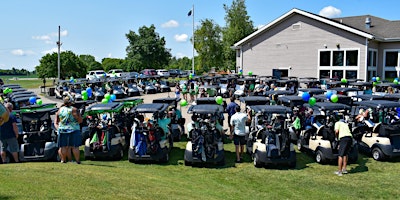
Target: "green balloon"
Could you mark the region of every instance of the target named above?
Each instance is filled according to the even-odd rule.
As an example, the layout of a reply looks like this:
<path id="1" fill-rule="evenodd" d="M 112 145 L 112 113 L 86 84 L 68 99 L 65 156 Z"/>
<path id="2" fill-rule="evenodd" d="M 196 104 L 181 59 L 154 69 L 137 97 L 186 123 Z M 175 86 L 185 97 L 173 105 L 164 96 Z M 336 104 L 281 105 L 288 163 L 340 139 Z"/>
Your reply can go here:
<path id="1" fill-rule="evenodd" d="M 42 103 L 42 99 L 37 99 L 36 102 L 37 105 L 42 105 L 43 101 Z"/>
<path id="2" fill-rule="evenodd" d="M 393 82 L 394 84 L 398 84 L 398 80 L 395 79 Z"/>
<path id="3" fill-rule="evenodd" d="M 82 99 L 84 100 L 88 100 L 88 98 L 87 93 L 86 95 L 82 95 Z"/>
<path id="4" fill-rule="evenodd" d="M 316 103 L 316 98 L 312 97 L 311 97 L 308 102 L 310 106 L 314 106 Z"/>
<path id="5" fill-rule="evenodd" d="M 103 98 L 101 102 L 103 104 L 107 104 L 108 102 L 108 100 L 104 98 Z"/>
<path id="6" fill-rule="evenodd" d="M 82 90 L 84 91 L 81 91 L 82 96 L 86 96 L 85 95 L 87 96 L 88 94 L 86 90 Z"/>
<path id="7" fill-rule="evenodd" d="M 337 100 L 339 100 L 337 95 L 335 94 L 333 95 L 332 95 L 330 99 L 331 101 L 331 102 L 335 103 L 339 101 Z"/>
<path id="8" fill-rule="evenodd" d="M 253 72 L 251 71 L 249 71 L 248 74 L 250 76 L 252 76 Z"/>
<path id="9" fill-rule="evenodd" d="M 218 105 L 222 105 L 223 101 L 223 98 L 221 96 L 217 96 L 215 100 Z"/>
<path id="10" fill-rule="evenodd" d="M 109 99 L 110 101 L 111 95 L 107 93 L 107 94 L 104 95 L 104 100 L 105 98 L 108 102 Z"/>
<path id="11" fill-rule="evenodd" d="M 343 78 L 342 77 L 341 82 L 345 84 L 346 82 L 347 84 L 347 79 Z"/>
<path id="12" fill-rule="evenodd" d="M 237 73 L 240 75 L 242 75 L 242 72 Z"/>
<path id="13" fill-rule="evenodd" d="M 180 101 L 180 105 L 183 107 L 187 106 L 188 104 L 188 102 L 187 101 L 183 99 L 183 100 Z"/>
<path id="14" fill-rule="evenodd" d="M 376 81 L 380 82 L 378 81 L 380 81 L 380 77 L 376 77 Z"/>

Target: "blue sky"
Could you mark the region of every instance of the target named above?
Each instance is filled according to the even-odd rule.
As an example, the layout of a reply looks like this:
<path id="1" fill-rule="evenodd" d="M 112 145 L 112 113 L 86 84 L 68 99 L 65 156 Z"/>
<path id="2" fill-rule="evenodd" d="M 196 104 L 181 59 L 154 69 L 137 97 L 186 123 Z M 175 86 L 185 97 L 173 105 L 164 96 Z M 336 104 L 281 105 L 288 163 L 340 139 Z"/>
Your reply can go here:
<path id="1" fill-rule="evenodd" d="M 221 26 L 225 26 L 225 12 L 223 8 L 223 4 L 231 5 L 231 0 L 110 0 L 71 0 L 65 1 L 43 0 L 2 0 L 0 4 L 0 69 L 23 68 L 31 71 L 38 65 L 41 57 L 50 52 L 57 51 L 56 43 L 57 39 L 58 26 L 61 25 L 61 34 L 62 50 L 69 50 L 78 55 L 85 54 L 93 55 L 99 63 L 104 57 L 125 58 L 128 42 L 125 35 L 130 30 L 137 32 L 139 27 L 155 25 L 157 33 L 166 39 L 166 47 L 170 49 L 173 56 L 180 57 L 185 56 L 192 57 L 192 46 L 189 40 L 192 35 L 192 18 L 186 15 L 194 6 L 195 25 L 207 18 L 213 20 Z M 390 20 L 400 20 L 399 9 L 400 1 L 394 0 L 377 1 L 373 0 L 281 0 L 277 1 L 267 0 L 246 0 L 247 12 L 255 26 L 265 25 L 294 8 L 300 9 L 329 17 L 342 17 L 368 14 Z"/>

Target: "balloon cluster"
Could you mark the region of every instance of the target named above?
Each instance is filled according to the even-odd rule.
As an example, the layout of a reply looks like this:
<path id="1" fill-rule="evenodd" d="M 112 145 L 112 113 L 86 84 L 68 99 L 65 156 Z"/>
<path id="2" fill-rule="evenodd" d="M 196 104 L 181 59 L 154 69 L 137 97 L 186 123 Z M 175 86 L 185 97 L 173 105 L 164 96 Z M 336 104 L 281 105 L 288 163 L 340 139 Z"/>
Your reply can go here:
<path id="1" fill-rule="evenodd" d="M 92 97 L 92 90 L 89 86 L 87 89 L 86 87 L 86 90 L 81 91 L 82 98 L 83 100 L 87 100 Z"/>
<path id="2" fill-rule="evenodd" d="M 243 70 L 241 69 L 240 69 L 238 74 L 241 75 L 243 74 Z"/>
<path id="3" fill-rule="evenodd" d="M 192 73 L 189 74 L 189 79 L 193 79 L 194 74 Z"/>
<path id="4" fill-rule="evenodd" d="M 308 102 L 310 106 L 314 106 L 316 103 L 316 99 L 315 97 L 311 97 L 311 96 L 308 92 L 304 92 L 302 95 L 302 97 L 303 101 L 304 101 Z"/>
<path id="5" fill-rule="evenodd" d="M 108 93 L 104 95 L 104 97 L 101 102 L 104 104 L 110 103 L 116 100 L 116 96 L 115 94 L 111 94 L 111 95 Z"/>
<path id="6" fill-rule="evenodd" d="M 373 86 L 376 86 L 380 81 L 380 77 L 373 77 L 372 76 Z"/>
<path id="7" fill-rule="evenodd" d="M 399 79 L 397 78 L 396 77 L 393 81 L 394 84 L 399 84 Z"/>
<path id="8" fill-rule="evenodd" d="M 32 105 L 37 104 L 38 105 L 42 105 L 43 103 L 44 102 L 40 99 L 38 99 L 34 96 L 33 96 L 29 98 L 29 103 Z"/>
<path id="9" fill-rule="evenodd" d="M 72 75 L 70 78 L 70 81 L 68 82 L 72 83 L 76 82 L 76 81 Z"/>
<path id="10" fill-rule="evenodd" d="M 4 93 L 5 95 L 13 92 L 12 88 L 7 88 L 9 87 L 5 88 L 3 91 L 3 95 Z"/>

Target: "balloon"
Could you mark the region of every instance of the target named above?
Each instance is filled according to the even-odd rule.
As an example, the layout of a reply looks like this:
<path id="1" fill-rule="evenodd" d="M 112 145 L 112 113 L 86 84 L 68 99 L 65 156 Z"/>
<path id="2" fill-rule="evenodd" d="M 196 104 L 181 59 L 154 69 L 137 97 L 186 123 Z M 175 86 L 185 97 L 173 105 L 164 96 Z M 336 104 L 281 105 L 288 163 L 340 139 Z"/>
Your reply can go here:
<path id="1" fill-rule="evenodd" d="M 249 71 L 248 74 L 250 76 L 252 76 L 253 72 L 251 71 Z"/>
<path id="2" fill-rule="evenodd" d="M 399 79 L 397 78 L 395 78 L 393 79 L 399 81 Z"/>
<path id="3" fill-rule="evenodd" d="M 373 83 L 374 88 L 377 84 L 377 82 L 373 82 Z"/>
<path id="4" fill-rule="evenodd" d="M 241 69 L 240 68 L 239 72 L 243 73 L 243 70 Z"/>
<path id="5" fill-rule="evenodd" d="M 304 92 L 302 95 L 302 99 L 305 101 L 309 101 L 310 97 L 310 94 L 308 92 Z"/>
<path id="6" fill-rule="evenodd" d="M 334 103 L 338 102 L 339 99 L 337 95 L 335 94 L 331 96 L 330 100 Z"/>
<path id="7" fill-rule="evenodd" d="M 82 99 L 84 100 L 88 100 L 88 96 L 86 95 L 82 95 Z"/>
<path id="8" fill-rule="evenodd" d="M 193 79 L 193 74 L 190 74 L 189 77 L 189 79 Z"/>
<path id="9" fill-rule="evenodd" d="M 33 96 L 29 98 L 29 103 L 31 104 L 35 104 L 36 102 L 36 97 Z"/>
<path id="10" fill-rule="evenodd" d="M 104 98 L 108 100 L 106 101 L 110 100 L 111 96 L 108 92 L 107 94 L 104 95 Z"/>
<path id="11" fill-rule="evenodd" d="M 376 77 L 376 81 L 380 81 L 380 77 Z"/>
<path id="12" fill-rule="evenodd" d="M 372 81 L 375 82 L 376 82 L 376 77 L 372 77 Z"/>
<path id="13" fill-rule="evenodd" d="M 104 98 L 103 98 L 101 102 L 103 104 L 107 104 L 108 102 L 108 100 Z"/>
<path id="14" fill-rule="evenodd" d="M 398 80 L 394 79 L 393 83 L 396 84 L 398 84 Z"/>
<path id="15" fill-rule="evenodd" d="M 10 88 L 6 87 L 8 88 L 6 88 L 3 90 L 3 94 L 6 94 L 10 93 Z"/>
<path id="16" fill-rule="evenodd" d="M 103 114 L 102 117 L 103 120 L 106 120 L 107 118 L 107 114 Z"/>
<path id="17" fill-rule="evenodd" d="M 115 94 L 111 94 L 110 97 L 110 98 L 111 101 L 115 101 L 116 99 L 116 95 Z"/>
<path id="18" fill-rule="evenodd" d="M 346 84 L 347 83 L 347 79 L 343 78 L 341 79 L 341 83 Z"/>
<path id="19" fill-rule="evenodd" d="M 327 91 L 327 93 L 325 94 L 328 100 L 329 99 L 330 99 L 333 94 L 333 92 L 331 91 Z"/>
<path id="20" fill-rule="evenodd" d="M 82 90 L 81 93 L 82 96 L 87 96 L 88 94 L 86 90 Z"/>
<path id="21" fill-rule="evenodd" d="M 92 90 L 89 86 L 87 89 L 86 87 L 86 91 L 88 95 L 88 97 L 90 97 L 91 99 L 92 95 Z"/>
<path id="22" fill-rule="evenodd" d="M 310 106 L 314 106 L 316 103 L 316 98 L 312 97 L 311 97 L 308 102 Z"/>
<path id="23" fill-rule="evenodd" d="M 42 103 L 43 103 L 41 99 L 37 99 L 36 102 L 37 105 L 42 105 Z"/>
<path id="24" fill-rule="evenodd" d="M 242 75 L 242 72 L 237 73 L 240 75 Z"/>
<path id="25" fill-rule="evenodd" d="M 223 101 L 223 98 L 221 96 L 217 96 L 215 100 L 218 105 L 222 105 Z"/>
<path id="26" fill-rule="evenodd" d="M 188 102 L 187 101 L 183 99 L 183 100 L 180 101 L 180 105 L 183 107 L 188 105 Z"/>

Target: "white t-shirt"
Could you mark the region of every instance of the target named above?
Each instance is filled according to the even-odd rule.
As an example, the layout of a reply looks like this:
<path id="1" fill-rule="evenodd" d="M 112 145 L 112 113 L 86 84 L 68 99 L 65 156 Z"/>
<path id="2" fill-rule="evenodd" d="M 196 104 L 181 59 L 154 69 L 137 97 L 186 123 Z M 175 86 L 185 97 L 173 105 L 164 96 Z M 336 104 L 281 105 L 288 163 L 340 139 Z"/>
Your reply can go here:
<path id="1" fill-rule="evenodd" d="M 247 119 L 247 114 L 239 112 L 237 112 L 233 115 L 232 115 L 230 123 L 234 126 L 234 134 L 240 136 L 244 136 L 246 135 L 245 131 L 245 127 Z"/>

